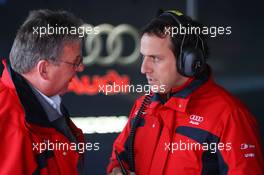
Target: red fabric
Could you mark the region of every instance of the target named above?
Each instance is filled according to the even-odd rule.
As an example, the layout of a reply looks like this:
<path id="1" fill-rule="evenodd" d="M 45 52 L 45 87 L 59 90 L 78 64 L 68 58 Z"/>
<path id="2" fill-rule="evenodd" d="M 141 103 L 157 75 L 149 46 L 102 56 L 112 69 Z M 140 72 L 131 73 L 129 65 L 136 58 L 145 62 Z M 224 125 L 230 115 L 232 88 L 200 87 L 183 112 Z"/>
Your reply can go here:
<path id="1" fill-rule="evenodd" d="M 6 69 L 5 68 L 0 81 L 0 139 L 0 153 L 1 157 L 0 162 L 0 175 L 20 175 L 33 174 L 37 168 L 38 165 L 37 160 L 37 156 L 40 152 L 40 150 L 33 149 L 34 144 L 39 144 L 48 140 L 52 143 L 60 142 L 63 143 L 70 144 L 69 140 L 63 135 L 53 128 L 43 127 L 25 122 L 25 113 L 17 95 L 16 91 Z M 46 166 L 40 169 L 40 175 L 77 175 L 77 163 L 80 155 L 77 151 L 71 150 L 60 150 L 54 149 L 54 156 L 47 159 Z M 81 130 L 79 129 L 71 122 L 70 126 L 74 135 L 78 136 L 77 139 L 80 143 L 84 141 L 84 137 Z"/>
<path id="2" fill-rule="evenodd" d="M 207 172 L 209 172 L 208 168 L 214 168 L 210 164 L 211 160 L 207 161 L 202 159 L 206 149 L 186 150 L 176 150 L 176 143 L 180 144 L 180 142 L 189 143 L 198 143 L 196 140 L 175 131 L 184 128 L 197 131 L 189 134 L 199 136 L 199 132 L 204 133 L 209 133 L 219 139 L 219 143 L 224 143 L 225 150 L 219 150 L 219 154 L 223 161 L 219 161 L 217 166 L 222 167 L 220 163 L 226 164 L 226 171 L 220 168 L 220 172 L 227 172 L 221 174 L 236 175 L 263 175 L 264 171 L 264 161 L 260 143 L 260 138 L 257 124 L 255 119 L 241 103 L 222 88 L 215 84 L 211 78 L 206 83 L 202 85 L 186 98 L 181 98 L 171 97 L 164 105 L 156 101 L 151 103 L 144 116 L 144 126 L 137 127 L 135 141 L 135 153 L 136 175 L 170 175 L 174 174 L 181 175 L 192 175 L 211 174 L 204 171 L 207 164 Z M 120 153 L 127 152 L 125 145 L 130 133 L 130 129 L 131 119 L 134 118 L 142 103 L 142 97 L 135 104 L 130 114 L 128 123 L 113 144 L 113 150 L 117 150 Z M 114 167 L 119 166 L 113 151 L 107 170 L 109 174 Z M 168 143 L 174 144 L 174 150 L 165 148 Z M 193 115 L 201 117 L 191 119 Z M 123 163 L 127 165 L 127 161 L 123 159 Z M 210 140 L 209 134 L 205 137 Z M 176 91 L 182 88 L 175 88 Z M 245 145 L 249 146 L 246 149 Z"/>

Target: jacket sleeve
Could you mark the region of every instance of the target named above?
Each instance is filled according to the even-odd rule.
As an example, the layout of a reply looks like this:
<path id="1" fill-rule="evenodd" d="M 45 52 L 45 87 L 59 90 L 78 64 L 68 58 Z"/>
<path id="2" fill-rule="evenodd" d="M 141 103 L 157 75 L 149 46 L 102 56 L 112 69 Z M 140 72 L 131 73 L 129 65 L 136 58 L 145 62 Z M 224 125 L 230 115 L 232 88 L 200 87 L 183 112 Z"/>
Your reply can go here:
<path id="1" fill-rule="evenodd" d="M 117 138 L 114 142 L 113 146 L 112 155 L 110 159 L 110 161 L 107 168 L 107 174 L 110 174 L 115 167 L 120 167 L 115 154 L 115 150 L 117 151 L 121 160 L 123 164 L 128 171 L 129 167 L 128 169 L 128 163 L 127 150 L 126 145 L 125 147 L 128 137 L 129 139 L 130 130 L 130 126 L 131 120 L 134 115 L 136 109 L 136 105 L 135 103 L 131 111 L 129 116 L 128 121 L 122 132 L 119 134 Z"/>
<path id="2" fill-rule="evenodd" d="M 229 175 L 264 175 L 264 158 L 262 148 L 260 141 L 260 137 L 258 128 L 257 123 L 255 119 L 243 105 L 233 111 L 224 125 L 223 131 L 220 138 L 221 142 L 228 144 L 230 149 L 227 149 L 220 151 L 223 156 L 223 158 L 226 163 L 228 168 L 227 173 Z"/>
<path id="3" fill-rule="evenodd" d="M 9 90 L 2 87 L 0 81 L 0 137 L 1 135 L 0 144 L 0 153 L 1 157 L 0 162 L 0 167 L 1 175 L 8 175 L 15 174 L 17 175 L 32 174 L 37 165 L 34 159 L 32 148 L 32 145 L 29 139 L 25 134 L 20 124 L 21 122 L 19 116 L 21 112 L 15 108 L 14 99 L 8 92 Z"/>

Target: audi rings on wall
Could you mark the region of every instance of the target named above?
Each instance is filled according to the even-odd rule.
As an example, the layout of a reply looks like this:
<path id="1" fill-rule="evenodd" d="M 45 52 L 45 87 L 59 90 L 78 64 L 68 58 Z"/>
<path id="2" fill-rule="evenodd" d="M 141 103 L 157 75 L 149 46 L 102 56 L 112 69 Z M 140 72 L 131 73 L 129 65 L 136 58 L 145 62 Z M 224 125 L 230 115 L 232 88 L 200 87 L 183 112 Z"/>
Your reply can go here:
<path id="1" fill-rule="evenodd" d="M 93 33 L 85 36 L 84 47 L 87 55 L 83 57 L 83 64 L 88 65 L 97 64 L 103 66 L 107 66 L 115 64 L 126 65 L 130 64 L 136 61 L 139 57 L 139 33 L 135 28 L 130 25 L 126 24 L 122 24 L 115 27 L 109 24 L 103 24 L 96 26 L 99 31 L 97 34 Z M 128 34 L 133 38 L 134 42 L 134 50 L 127 56 L 122 56 L 123 47 L 125 43 L 123 42 L 122 37 L 123 34 Z M 106 56 L 101 56 L 102 51 L 104 47 L 103 46 L 103 41 L 101 37 L 102 34 L 107 34 L 105 47 L 107 54 Z M 92 27 L 88 24 L 84 24 L 85 27 Z"/>

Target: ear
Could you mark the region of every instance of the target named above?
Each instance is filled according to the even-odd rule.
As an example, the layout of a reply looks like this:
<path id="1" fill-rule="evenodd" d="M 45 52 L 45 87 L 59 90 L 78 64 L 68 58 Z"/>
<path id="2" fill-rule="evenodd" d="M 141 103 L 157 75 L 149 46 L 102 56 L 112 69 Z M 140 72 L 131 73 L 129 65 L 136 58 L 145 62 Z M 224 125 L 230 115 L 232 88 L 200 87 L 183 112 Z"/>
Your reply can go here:
<path id="1" fill-rule="evenodd" d="M 46 60 L 40 60 L 37 64 L 37 70 L 39 74 L 44 80 L 48 80 L 48 70 L 49 62 Z"/>

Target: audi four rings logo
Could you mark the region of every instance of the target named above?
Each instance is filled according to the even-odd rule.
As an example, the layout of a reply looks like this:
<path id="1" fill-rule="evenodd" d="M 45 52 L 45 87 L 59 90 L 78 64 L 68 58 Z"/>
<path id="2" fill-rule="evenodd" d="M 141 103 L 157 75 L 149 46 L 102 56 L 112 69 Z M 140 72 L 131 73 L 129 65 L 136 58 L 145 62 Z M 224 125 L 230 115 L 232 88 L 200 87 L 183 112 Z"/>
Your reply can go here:
<path id="1" fill-rule="evenodd" d="M 93 33 L 86 36 L 84 42 L 84 49 L 88 55 L 83 57 L 83 64 L 88 65 L 97 64 L 103 66 L 109 66 L 115 64 L 123 65 L 127 65 L 135 62 L 139 57 L 139 33 L 135 28 L 130 25 L 126 24 L 122 24 L 115 27 L 109 24 L 102 24 L 97 26 L 96 26 L 99 30 L 98 34 Z M 134 50 L 130 54 L 126 56 L 122 56 L 122 52 L 125 44 L 122 39 L 122 35 L 127 34 L 132 37 L 134 42 Z M 103 41 L 101 35 L 106 34 L 107 35 L 105 43 L 106 52 L 106 56 L 101 56 L 103 48 Z M 84 24 L 85 27 L 94 27 L 88 24 Z"/>
<path id="2" fill-rule="evenodd" d="M 202 123 L 201 122 L 203 121 L 203 117 L 195 115 L 190 115 L 190 119 L 194 121 Z"/>

